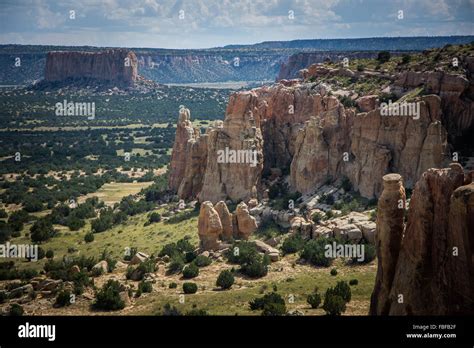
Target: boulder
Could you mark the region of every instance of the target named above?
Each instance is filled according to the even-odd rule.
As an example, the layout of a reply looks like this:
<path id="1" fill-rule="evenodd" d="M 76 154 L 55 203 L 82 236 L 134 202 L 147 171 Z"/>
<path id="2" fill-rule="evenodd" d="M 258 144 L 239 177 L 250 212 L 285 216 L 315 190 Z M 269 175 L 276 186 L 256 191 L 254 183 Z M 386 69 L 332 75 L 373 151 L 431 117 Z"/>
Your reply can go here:
<path id="1" fill-rule="evenodd" d="M 148 260 L 150 256 L 142 252 L 137 252 L 132 258 L 130 261 L 131 266 L 132 265 L 139 264 Z"/>
<path id="2" fill-rule="evenodd" d="M 373 110 L 377 108 L 378 106 L 378 96 L 376 95 L 366 95 L 368 96 L 363 96 L 357 99 L 356 102 L 358 107 L 361 112 L 368 112 Z"/>
<path id="3" fill-rule="evenodd" d="M 237 227 L 238 229 L 236 237 L 238 239 L 248 239 L 251 234 L 256 231 L 257 227 L 256 219 L 250 215 L 247 205 L 242 201 L 237 207 L 235 212 L 237 223 Z"/>
<path id="4" fill-rule="evenodd" d="M 107 273 L 108 271 L 108 264 L 106 260 L 103 260 L 97 263 L 97 264 L 93 266 L 92 271 L 97 271 L 103 274 Z"/>
<path id="5" fill-rule="evenodd" d="M 223 201 L 219 201 L 215 206 L 214 208 L 218 214 L 222 225 L 222 239 L 225 240 L 231 240 L 233 236 L 233 232 L 232 215 L 229 211 L 227 206 L 225 202 Z"/>
<path id="6" fill-rule="evenodd" d="M 204 250 L 212 250 L 217 249 L 219 244 L 218 239 L 222 233 L 223 229 L 221 221 L 217 212 L 214 208 L 212 203 L 208 201 L 201 203 L 199 218 L 198 219 L 198 232 L 201 244 L 201 248 Z"/>

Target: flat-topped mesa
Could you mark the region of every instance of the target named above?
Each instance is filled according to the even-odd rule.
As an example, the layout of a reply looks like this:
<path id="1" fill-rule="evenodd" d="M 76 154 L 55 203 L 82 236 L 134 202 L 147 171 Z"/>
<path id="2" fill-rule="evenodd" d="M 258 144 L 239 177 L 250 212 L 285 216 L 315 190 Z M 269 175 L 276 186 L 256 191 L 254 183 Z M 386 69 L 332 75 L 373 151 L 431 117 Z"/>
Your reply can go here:
<path id="1" fill-rule="evenodd" d="M 47 54 L 45 70 L 45 81 L 50 82 L 56 82 L 80 80 L 91 80 L 108 84 L 115 84 L 130 87 L 134 86 L 137 76 L 137 58 L 134 52 L 123 49 L 112 49 L 107 51 L 93 52 L 63 51 L 54 51 Z"/>
<path id="2" fill-rule="evenodd" d="M 403 223 L 403 217 L 398 216 L 396 212 L 397 185 L 396 178 L 390 178 L 380 198 L 377 213 L 377 254 L 379 262 L 376 284 L 372 295 L 370 313 L 377 315 L 447 315 L 472 313 L 474 309 L 474 266 L 472 261 L 474 254 L 474 183 L 465 184 L 472 180 L 470 175 L 464 175 L 462 167 L 457 163 L 452 163 L 449 168 L 427 170 L 416 184 L 410 203 L 406 227 Z M 383 240 L 394 241 L 389 244 L 383 244 Z"/>

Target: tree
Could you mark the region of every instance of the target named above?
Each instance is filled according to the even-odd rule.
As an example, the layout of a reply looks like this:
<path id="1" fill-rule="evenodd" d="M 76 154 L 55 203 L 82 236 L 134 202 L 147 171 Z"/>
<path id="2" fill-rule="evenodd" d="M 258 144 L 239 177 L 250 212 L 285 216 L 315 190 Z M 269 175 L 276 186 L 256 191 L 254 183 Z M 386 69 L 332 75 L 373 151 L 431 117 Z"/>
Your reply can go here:
<path id="1" fill-rule="evenodd" d="M 390 52 L 386 51 L 381 51 L 378 53 L 377 60 L 382 64 L 389 61 L 391 57 Z"/>
<path id="2" fill-rule="evenodd" d="M 31 228 L 30 231 L 31 240 L 34 242 L 40 242 L 49 240 L 49 239 L 55 235 L 55 232 L 53 226 L 49 218 L 44 218 L 36 221 Z"/>
<path id="3" fill-rule="evenodd" d="M 225 290 L 231 288 L 234 283 L 234 278 L 233 273 L 229 270 L 223 270 L 219 275 L 215 284 Z"/>

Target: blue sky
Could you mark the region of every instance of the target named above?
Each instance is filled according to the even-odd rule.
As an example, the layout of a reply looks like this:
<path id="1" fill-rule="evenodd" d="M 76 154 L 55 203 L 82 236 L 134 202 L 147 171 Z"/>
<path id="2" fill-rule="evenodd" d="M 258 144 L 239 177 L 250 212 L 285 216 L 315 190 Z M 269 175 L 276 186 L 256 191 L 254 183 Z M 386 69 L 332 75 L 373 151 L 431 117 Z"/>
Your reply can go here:
<path id="1" fill-rule="evenodd" d="M 232 44 L 247 44 L 265 41 L 322 38 L 347 38 L 385 36 L 474 35 L 474 0 L 286 0 L 81 0 L 0 0 L 0 44 L 82 45 L 128 47 L 195 48 L 217 47 Z M 70 19 L 70 11 L 75 11 L 75 19 Z M 403 19 L 398 19 L 399 11 L 403 11 Z"/>

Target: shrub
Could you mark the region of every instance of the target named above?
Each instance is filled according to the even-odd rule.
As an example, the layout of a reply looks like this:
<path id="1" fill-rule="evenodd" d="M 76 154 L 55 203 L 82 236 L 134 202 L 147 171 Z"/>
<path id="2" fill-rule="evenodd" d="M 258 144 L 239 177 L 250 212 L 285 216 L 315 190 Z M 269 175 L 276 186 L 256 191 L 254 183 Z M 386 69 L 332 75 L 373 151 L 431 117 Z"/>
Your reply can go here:
<path id="1" fill-rule="evenodd" d="M 142 280 L 145 275 L 145 274 L 155 272 L 156 270 L 156 265 L 154 259 L 150 259 L 140 263 L 135 269 L 131 266 L 128 267 L 126 273 L 126 278 L 130 280 L 133 274 L 137 275 L 138 276 L 134 279 L 137 280 Z"/>
<path id="2" fill-rule="evenodd" d="M 358 64 L 357 67 L 357 71 L 361 72 L 364 71 L 365 67 L 363 64 Z"/>
<path id="3" fill-rule="evenodd" d="M 209 315 L 207 311 L 203 309 L 193 309 L 187 312 L 186 311 L 186 316 L 207 316 Z"/>
<path id="4" fill-rule="evenodd" d="M 181 253 L 193 252 L 195 248 L 194 247 L 189 241 L 187 238 L 183 238 L 176 243 L 176 248 L 177 246 L 178 251 L 183 252 Z"/>
<path id="5" fill-rule="evenodd" d="M 324 215 L 319 212 L 315 212 L 311 217 L 313 222 L 317 224 L 319 224 L 323 217 L 323 216 Z"/>
<path id="6" fill-rule="evenodd" d="M 346 192 L 347 192 L 351 191 L 353 187 L 352 188 L 352 183 L 350 181 L 347 177 L 343 177 L 342 181 L 341 186 L 344 190 Z"/>
<path id="7" fill-rule="evenodd" d="M 66 290 L 63 290 L 57 295 L 54 306 L 56 307 L 60 307 L 69 306 L 71 303 L 71 295 L 70 291 Z"/>
<path id="8" fill-rule="evenodd" d="M 126 306 L 124 302 L 120 296 L 120 283 L 115 280 L 109 280 L 96 295 L 96 299 L 93 305 L 95 309 L 114 310 L 122 309 Z"/>
<path id="9" fill-rule="evenodd" d="M 95 238 L 93 233 L 91 232 L 90 232 L 85 235 L 84 240 L 86 243 L 90 243 L 94 241 L 94 237 Z"/>
<path id="10" fill-rule="evenodd" d="M 212 262 L 212 261 L 209 257 L 202 255 L 198 255 L 193 262 L 199 267 L 205 267 L 211 264 Z"/>
<path id="11" fill-rule="evenodd" d="M 9 313 L 11 317 L 12 316 L 21 316 L 24 314 L 24 310 L 22 306 L 18 304 L 14 303 L 12 304 L 11 304 Z"/>
<path id="12" fill-rule="evenodd" d="M 386 51 L 380 51 L 377 56 L 377 60 L 382 64 L 389 61 L 391 57 L 390 52 Z"/>
<path id="13" fill-rule="evenodd" d="M 330 272 L 331 276 L 336 276 L 337 274 L 338 273 L 336 268 L 332 268 Z"/>
<path id="14" fill-rule="evenodd" d="M 353 286 L 354 285 L 358 285 L 358 280 L 356 279 L 352 279 L 349 281 L 349 285 Z"/>
<path id="15" fill-rule="evenodd" d="M 325 245 L 333 242 L 331 239 L 321 238 L 322 239 L 311 240 L 306 243 L 301 253 L 301 258 L 307 261 L 316 266 L 322 266 L 327 267 L 331 265 L 332 259 L 325 256 Z"/>
<path id="16" fill-rule="evenodd" d="M 263 297 L 257 298 L 249 302 L 250 308 L 252 310 L 263 310 L 262 315 L 282 315 L 286 314 L 286 305 L 284 300 L 277 292 L 273 292 L 265 295 Z"/>
<path id="17" fill-rule="evenodd" d="M 36 221 L 31 228 L 30 231 L 31 240 L 34 242 L 40 242 L 45 241 L 49 239 L 55 235 L 55 230 L 54 232 L 53 226 L 50 220 L 46 218 L 43 218 Z"/>
<path id="18" fill-rule="evenodd" d="M 316 309 L 321 303 L 321 296 L 316 291 L 311 294 L 307 296 L 307 303 L 312 307 L 310 308 Z"/>
<path id="19" fill-rule="evenodd" d="M 182 315 L 180 311 L 174 306 L 172 306 L 168 303 L 166 303 L 163 308 L 161 315 L 166 316 L 180 316 Z"/>
<path id="20" fill-rule="evenodd" d="M 198 288 L 196 283 L 189 282 L 185 282 L 184 284 L 183 282 L 183 292 L 186 294 L 192 294 L 196 293 Z"/>
<path id="21" fill-rule="evenodd" d="M 167 273 L 169 274 L 173 274 L 181 272 L 185 264 L 184 263 L 182 256 L 178 254 L 177 254 L 172 257 L 170 262 L 168 266 Z"/>
<path id="22" fill-rule="evenodd" d="M 349 97 L 347 96 L 343 96 L 339 98 L 340 102 L 344 105 L 345 108 L 349 108 L 354 107 L 357 105 L 356 102 Z"/>
<path id="23" fill-rule="evenodd" d="M 138 287 L 138 291 L 142 293 L 151 293 L 153 288 L 151 282 L 146 282 L 142 280 L 139 284 Z"/>
<path id="24" fill-rule="evenodd" d="M 172 257 L 177 254 L 179 254 L 178 247 L 177 249 L 176 243 L 171 243 L 164 245 L 160 252 L 158 254 L 159 257 L 162 257 L 166 255 L 170 257 Z"/>
<path id="25" fill-rule="evenodd" d="M 241 267 L 241 271 L 246 275 L 252 278 L 259 278 L 265 276 L 268 272 L 268 265 L 270 262 L 268 255 L 266 255 L 262 258 L 259 254 L 259 257 L 256 259 L 248 263 L 246 263 Z"/>
<path id="26" fill-rule="evenodd" d="M 257 251 L 255 243 L 246 241 L 241 241 L 243 242 L 238 242 L 234 243 L 232 247 L 228 250 L 226 255 L 229 261 L 229 262 L 238 264 L 242 265 L 250 262 L 256 259 L 259 255 L 258 251 Z"/>
<path id="27" fill-rule="evenodd" d="M 375 259 L 376 255 L 376 250 L 374 245 L 370 244 L 361 244 L 364 249 L 364 258 L 360 261 L 358 257 L 353 257 L 351 262 L 354 263 L 365 264 L 369 263 Z"/>
<path id="28" fill-rule="evenodd" d="M 191 252 L 186 252 L 185 255 L 185 259 L 186 263 L 189 263 L 195 260 L 197 256 L 196 252 L 194 251 L 189 251 Z"/>
<path id="29" fill-rule="evenodd" d="M 13 232 L 9 224 L 5 223 L 4 221 L 0 221 L 0 243 L 3 243 L 7 241 L 11 238 Z"/>
<path id="30" fill-rule="evenodd" d="M 411 56 L 408 54 L 404 54 L 402 57 L 402 64 L 408 64 L 411 60 Z"/>
<path id="31" fill-rule="evenodd" d="M 346 303 L 341 296 L 337 295 L 335 295 L 332 291 L 331 293 L 332 288 L 329 288 L 326 292 L 323 307 L 322 307 L 325 311 L 327 315 L 338 316 L 336 315 L 341 315 L 346 309 Z"/>
<path id="32" fill-rule="evenodd" d="M 151 223 L 156 223 L 161 221 L 161 214 L 160 214 L 157 212 L 152 212 L 148 217 L 148 221 L 151 225 Z"/>
<path id="33" fill-rule="evenodd" d="M 350 302 L 351 298 L 351 290 L 349 285 L 344 281 L 339 281 L 336 285 L 334 289 L 334 293 L 337 295 L 341 296 L 342 299 L 346 302 Z"/>
<path id="34" fill-rule="evenodd" d="M 186 279 L 190 279 L 195 277 L 199 275 L 199 267 L 197 266 L 193 263 L 190 264 L 183 268 L 183 277 Z"/>
<path id="35" fill-rule="evenodd" d="M 46 258 L 51 259 L 55 258 L 54 257 L 54 251 L 50 249 L 46 252 L 46 255 L 45 253 Z"/>
<path id="36" fill-rule="evenodd" d="M 219 275 L 215 284 L 225 290 L 231 288 L 234 283 L 234 277 L 232 272 L 228 270 L 223 270 Z"/>
<path id="37" fill-rule="evenodd" d="M 303 249 L 305 242 L 303 238 L 302 238 L 300 234 L 294 234 L 284 240 L 284 241 L 281 248 L 284 254 L 290 254 L 295 253 Z"/>
<path id="38" fill-rule="evenodd" d="M 173 282 L 169 284 L 169 288 L 172 289 L 178 288 L 177 287 L 177 283 Z"/>
<path id="39" fill-rule="evenodd" d="M 39 247 L 38 248 L 38 253 L 37 257 L 39 261 L 40 260 L 44 258 L 46 253 L 45 252 L 43 248 Z"/>

